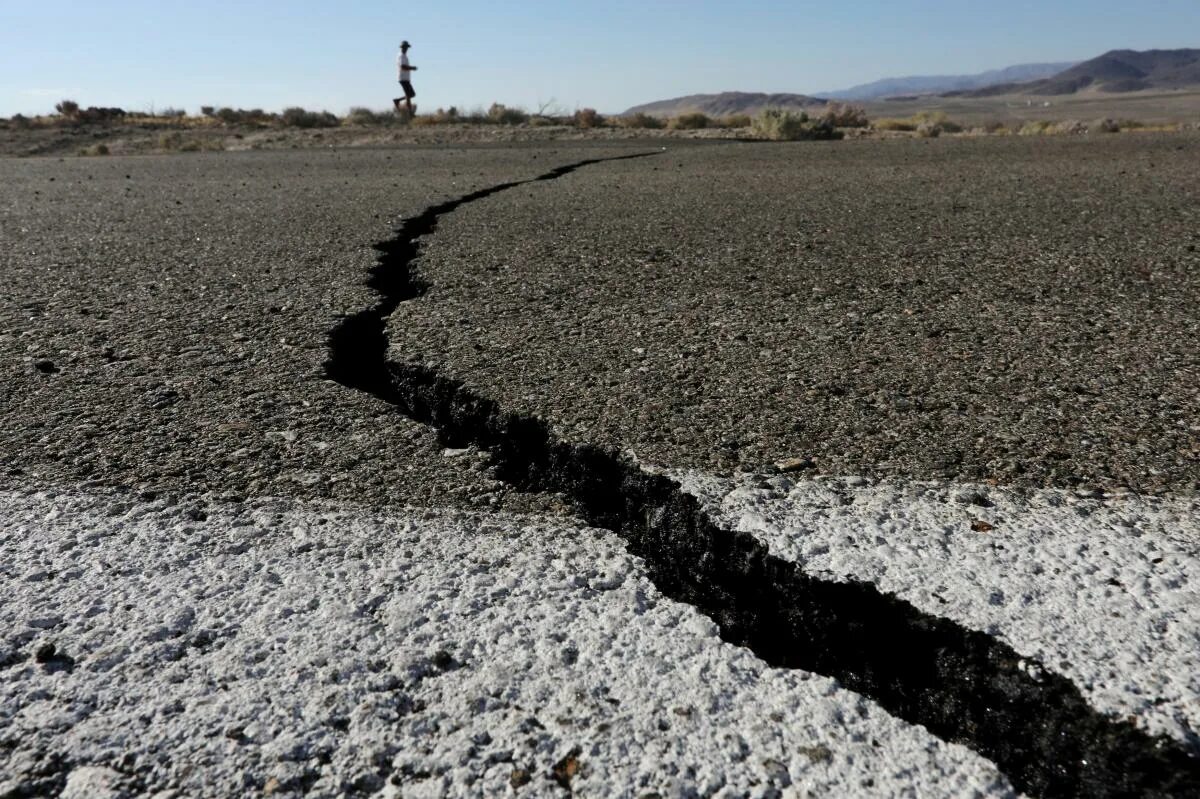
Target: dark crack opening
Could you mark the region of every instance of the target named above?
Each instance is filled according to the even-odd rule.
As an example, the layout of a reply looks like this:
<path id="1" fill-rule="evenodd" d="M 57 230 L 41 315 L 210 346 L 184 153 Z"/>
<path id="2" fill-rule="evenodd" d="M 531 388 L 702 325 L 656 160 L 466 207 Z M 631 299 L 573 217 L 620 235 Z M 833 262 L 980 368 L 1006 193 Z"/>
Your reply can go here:
<path id="1" fill-rule="evenodd" d="M 376 245 L 381 255 L 367 282 L 382 298 L 373 306 L 341 321 L 331 332 L 327 374 L 342 385 L 370 393 L 437 431 L 444 441 L 477 446 L 490 452 L 499 477 L 520 490 L 563 493 L 590 525 L 616 531 L 645 563 L 650 577 L 664 596 L 694 606 L 718 623 L 723 640 L 746 647 L 771 666 L 801 669 L 832 677 L 910 723 L 923 725 L 942 739 L 967 746 L 997 764 L 1019 791 L 1041 797 L 1200 797 L 1200 760 L 1185 745 L 1093 710 L 1070 680 L 1036 667 L 1000 640 L 924 612 L 868 583 L 820 580 L 772 554 L 752 535 L 720 528 L 673 480 L 646 472 L 613 450 L 561 441 L 541 419 L 506 412 L 499 404 L 426 367 L 387 361 L 386 321 L 402 302 L 420 297 L 427 287 L 415 270 L 421 239 L 434 233 L 441 217 L 468 203 L 531 182 L 555 180 L 588 165 L 657 154 L 645 153 L 580 161 L 529 180 L 499 184 L 432 207 L 402 225 L 393 239 Z"/>

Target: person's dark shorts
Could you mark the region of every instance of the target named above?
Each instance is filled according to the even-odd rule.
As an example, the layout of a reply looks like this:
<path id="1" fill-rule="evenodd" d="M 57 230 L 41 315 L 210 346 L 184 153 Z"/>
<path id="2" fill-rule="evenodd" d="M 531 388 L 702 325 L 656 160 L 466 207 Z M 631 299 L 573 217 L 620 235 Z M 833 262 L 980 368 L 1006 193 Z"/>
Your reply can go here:
<path id="1" fill-rule="evenodd" d="M 416 97 L 416 93 L 410 81 L 403 80 L 399 82 L 404 91 L 406 97 L 409 99 Z"/>

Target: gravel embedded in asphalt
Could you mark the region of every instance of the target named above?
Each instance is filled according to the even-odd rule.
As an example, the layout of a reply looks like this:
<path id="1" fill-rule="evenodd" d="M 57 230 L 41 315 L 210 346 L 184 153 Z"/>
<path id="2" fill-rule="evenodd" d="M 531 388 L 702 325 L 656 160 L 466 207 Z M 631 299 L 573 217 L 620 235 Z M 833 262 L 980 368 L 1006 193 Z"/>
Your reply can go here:
<path id="1" fill-rule="evenodd" d="M 445 453 L 429 430 L 373 399 L 325 380 L 326 337 L 340 315 L 358 312 L 377 301 L 364 282 L 376 256 L 372 243 L 391 238 L 401 217 L 485 186 L 538 175 L 555 166 L 629 147 L 555 146 L 535 147 L 277 152 L 132 158 L 0 160 L 0 291 L 0 477 L 9 485 L 92 484 L 148 491 L 212 492 L 230 496 L 329 497 L 378 506 L 412 504 L 562 511 L 554 499 L 520 496 L 489 477 L 479 453 Z"/>
<path id="2" fill-rule="evenodd" d="M 194 497 L 146 502 L 105 494 L 0 492 L 0 629 L 0 795 L 55 795 L 65 784 L 78 796 L 233 796 L 497 796 L 519 787 L 520 796 L 688 796 L 697 795 L 1014 796 L 995 766 L 961 746 L 942 742 L 922 727 L 902 722 L 829 678 L 766 666 L 747 650 L 722 642 L 709 618 L 661 596 L 617 536 L 558 520 L 456 511 L 379 513 L 325 503 L 259 499 L 233 505 Z"/>
<path id="3" fill-rule="evenodd" d="M 430 292 L 391 321 L 393 359 L 422 359 L 512 410 L 546 416 L 565 439 L 611 444 L 664 467 L 760 471 L 784 460 L 809 465 L 819 473 L 963 479 L 1029 486 L 1124 486 L 1141 492 L 1192 491 L 1200 484 L 1200 252 L 1200 137 L 1180 134 L 1074 138 L 1006 138 L 670 147 L 658 158 L 593 166 L 558 181 L 520 188 L 465 207 L 446 218 L 418 264 Z"/>

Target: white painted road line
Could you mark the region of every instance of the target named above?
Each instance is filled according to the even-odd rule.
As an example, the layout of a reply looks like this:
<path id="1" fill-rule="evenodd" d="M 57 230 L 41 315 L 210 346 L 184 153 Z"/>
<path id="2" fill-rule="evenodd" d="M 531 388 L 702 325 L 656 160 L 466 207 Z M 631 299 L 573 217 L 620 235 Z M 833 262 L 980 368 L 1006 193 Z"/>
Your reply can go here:
<path id="1" fill-rule="evenodd" d="M 1200 499 L 1109 497 L 1055 490 L 1020 495 L 993 487 L 923 482 L 870 482 L 860 478 L 794 479 L 786 475 L 719 478 L 701 472 L 672 474 L 724 524 L 756 535 L 776 555 L 823 579 L 867 581 L 925 611 L 1001 638 L 1023 655 L 1072 680 L 1095 708 L 1120 718 L 1131 717 L 1147 732 L 1168 735 L 1200 749 L 1200 531 Z"/>
<path id="2" fill-rule="evenodd" d="M 384 796 L 499 795 L 519 784 L 521 796 L 561 795 L 564 781 L 579 795 L 850 796 L 1008 796 L 1008 784 L 988 761 L 891 716 L 826 677 L 766 667 L 748 651 L 720 641 L 713 623 L 691 608 L 662 598 L 617 536 L 542 518 L 423 511 L 383 515 L 354 508 L 280 501 L 237 504 L 138 502 L 120 496 L 0 493 L 0 628 L 8 632 L 0 656 L 0 724 L 8 748 L 0 747 L 0 794 L 23 785 L 51 793 L 64 785 L 103 797 L 106 783 L 197 796 L 297 792 L 329 797 L 353 785 Z"/>

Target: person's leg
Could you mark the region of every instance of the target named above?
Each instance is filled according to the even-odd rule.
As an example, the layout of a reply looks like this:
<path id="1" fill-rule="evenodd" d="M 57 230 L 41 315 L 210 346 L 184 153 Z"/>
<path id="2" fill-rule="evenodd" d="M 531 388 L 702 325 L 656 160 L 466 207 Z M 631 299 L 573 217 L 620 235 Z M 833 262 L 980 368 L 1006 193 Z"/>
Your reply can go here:
<path id="1" fill-rule="evenodd" d="M 413 113 L 414 107 L 411 99 L 417 95 L 410 81 L 402 81 L 401 84 L 404 90 L 405 94 L 404 98 L 407 110 L 410 115 Z"/>

